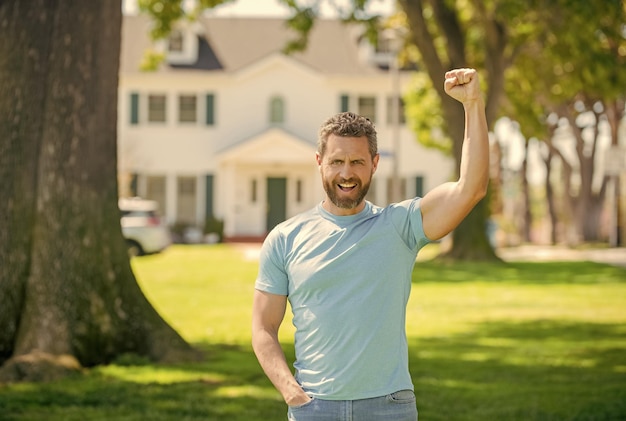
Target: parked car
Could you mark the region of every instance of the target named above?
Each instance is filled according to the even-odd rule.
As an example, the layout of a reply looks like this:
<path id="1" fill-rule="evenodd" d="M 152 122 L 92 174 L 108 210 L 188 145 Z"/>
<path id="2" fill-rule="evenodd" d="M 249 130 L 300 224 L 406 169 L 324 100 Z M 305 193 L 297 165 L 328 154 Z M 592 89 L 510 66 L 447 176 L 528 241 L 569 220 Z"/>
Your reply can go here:
<path id="1" fill-rule="evenodd" d="M 168 227 L 159 215 L 157 202 L 138 198 L 121 198 L 118 203 L 121 213 L 121 225 L 123 234 L 128 246 L 129 255 L 136 256 L 161 252 L 171 244 L 171 234 Z"/>

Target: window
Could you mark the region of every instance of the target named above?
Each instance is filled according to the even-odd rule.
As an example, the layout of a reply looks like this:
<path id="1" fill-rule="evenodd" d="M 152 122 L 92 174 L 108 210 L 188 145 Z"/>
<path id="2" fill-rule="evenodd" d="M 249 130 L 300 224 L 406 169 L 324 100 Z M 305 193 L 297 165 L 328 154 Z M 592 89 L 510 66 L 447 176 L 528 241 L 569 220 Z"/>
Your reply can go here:
<path id="1" fill-rule="evenodd" d="M 214 106 L 215 98 L 214 94 L 207 94 L 206 97 L 206 117 L 205 121 L 206 125 L 213 125 L 215 124 L 214 111 Z"/>
<path id="2" fill-rule="evenodd" d="M 358 114 L 362 116 L 367 118 L 374 123 L 376 122 L 376 97 L 358 97 Z"/>
<path id="3" fill-rule="evenodd" d="M 279 124 L 284 122 L 284 100 L 280 97 L 273 97 L 270 101 L 270 115 L 269 119 L 270 123 Z"/>
<path id="4" fill-rule="evenodd" d="M 179 95 L 179 122 L 185 123 L 189 122 L 192 123 L 197 121 L 197 99 L 195 95 Z"/>
<path id="5" fill-rule="evenodd" d="M 130 124 L 133 125 L 137 125 L 139 122 L 139 94 L 137 93 L 131 93 L 130 96 Z"/>
<path id="6" fill-rule="evenodd" d="M 182 52 L 183 50 L 183 35 L 181 31 L 174 30 L 176 31 L 172 31 L 169 37 L 168 42 L 168 51 L 171 52 Z"/>
<path id="7" fill-rule="evenodd" d="M 152 94 L 148 96 L 148 122 L 166 122 L 166 95 L 156 95 Z"/>
<path id="8" fill-rule="evenodd" d="M 156 201 L 159 205 L 159 212 L 162 214 L 165 208 L 166 198 L 166 180 L 165 176 L 146 176 L 146 191 L 145 198 L 147 199 Z"/>
<path id="9" fill-rule="evenodd" d="M 404 102 L 402 98 L 398 98 L 398 112 L 397 121 L 401 125 L 404 125 L 406 122 L 404 106 Z M 387 97 L 387 124 L 391 125 L 396 122 L 393 118 L 393 97 Z"/>
<path id="10" fill-rule="evenodd" d="M 177 212 L 177 221 L 181 223 L 193 225 L 196 221 L 196 177 L 178 177 L 177 181 L 178 189 Z"/>

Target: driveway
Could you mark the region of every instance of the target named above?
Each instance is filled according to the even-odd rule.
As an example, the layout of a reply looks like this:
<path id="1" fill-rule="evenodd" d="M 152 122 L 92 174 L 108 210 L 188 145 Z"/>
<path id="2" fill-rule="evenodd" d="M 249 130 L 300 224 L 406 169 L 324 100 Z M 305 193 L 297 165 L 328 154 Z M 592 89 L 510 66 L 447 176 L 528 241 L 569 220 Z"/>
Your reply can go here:
<path id="1" fill-rule="evenodd" d="M 523 246 L 500 248 L 496 250 L 496 254 L 505 261 L 591 261 L 619 266 L 626 268 L 626 247 L 614 248 L 573 249 L 561 246 L 529 245 L 521 245 Z M 261 243 L 237 243 L 237 247 L 241 250 L 246 260 L 258 260 Z M 426 259 L 434 257 L 435 256 L 427 256 Z"/>
<path id="2" fill-rule="evenodd" d="M 499 257 L 506 261 L 591 261 L 609 264 L 626 268 L 626 248 L 621 247 L 615 248 L 573 249 L 561 246 L 522 245 L 517 247 L 499 248 L 496 252 Z"/>

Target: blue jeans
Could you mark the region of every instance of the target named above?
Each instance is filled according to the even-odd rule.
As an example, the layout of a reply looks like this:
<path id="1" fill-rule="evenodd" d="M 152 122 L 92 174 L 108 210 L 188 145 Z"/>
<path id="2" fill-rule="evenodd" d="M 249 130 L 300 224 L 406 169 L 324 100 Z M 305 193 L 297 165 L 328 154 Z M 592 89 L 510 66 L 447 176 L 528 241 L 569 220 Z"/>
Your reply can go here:
<path id="1" fill-rule="evenodd" d="M 301 406 L 289 407 L 288 412 L 288 421 L 383 421 L 387 420 L 400 421 L 417 421 L 418 417 L 415 394 L 410 390 L 402 390 L 386 396 L 358 400 L 338 401 L 314 399 Z"/>

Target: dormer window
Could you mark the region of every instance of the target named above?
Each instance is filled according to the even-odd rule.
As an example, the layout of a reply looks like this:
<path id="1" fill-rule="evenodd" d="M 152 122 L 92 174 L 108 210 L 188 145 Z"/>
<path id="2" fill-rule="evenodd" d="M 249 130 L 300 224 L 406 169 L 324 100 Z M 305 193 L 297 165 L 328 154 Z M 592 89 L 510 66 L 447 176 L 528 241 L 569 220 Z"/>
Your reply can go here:
<path id="1" fill-rule="evenodd" d="M 166 49 L 168 63 L 174 65 L 193 65 L 197 63 L 199 51 L 199 41 L 198 36 L 193 30 L 186 28 L 181 29 L 176 29 L 172 31 L 163 48 Z"/>
<path id="2" fill-rule="evenodd" d="M 168 52 L 179 53 L 183 52 L 183 35 L 181 31 L 175 30 L 170 34 L 168 41 Z"/>
<path id="3" fill-rule="evenodd" d="M 391 60 L 395 60 L 398 53 L 402 47 L 403 43 L 404 35 L 402 30 L 398 28 L 396 29 L 387 29 L 380 32 L 378 38 L 377 43 L 374 47 L 366 37 L 362 37 L 359 41 L 359 48 L 361 58 L 385 70 L 390 68 Z"/>

